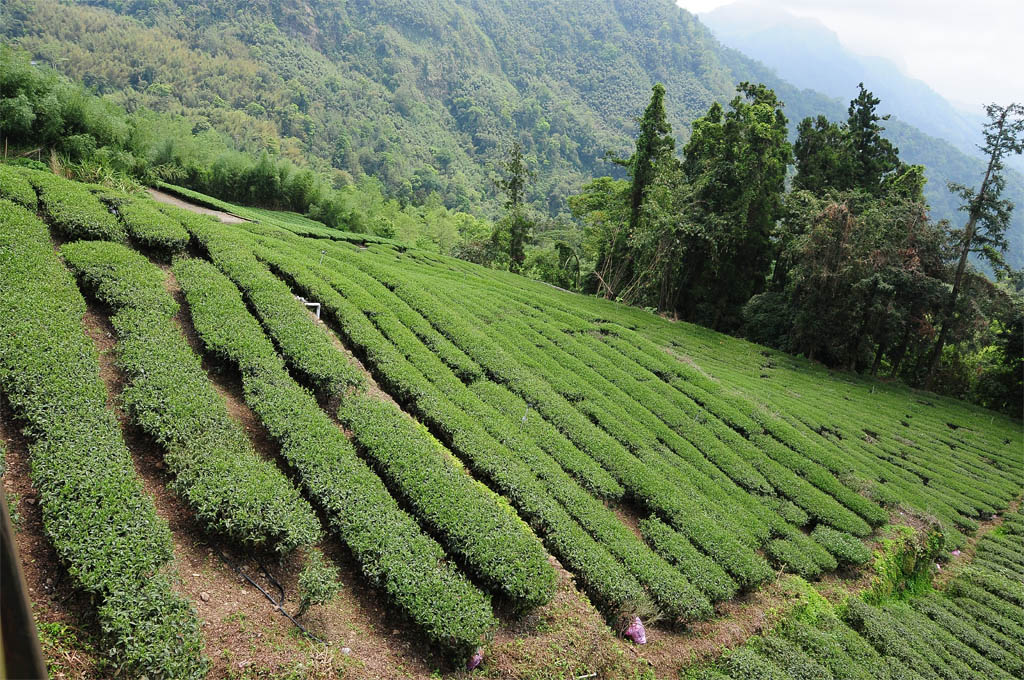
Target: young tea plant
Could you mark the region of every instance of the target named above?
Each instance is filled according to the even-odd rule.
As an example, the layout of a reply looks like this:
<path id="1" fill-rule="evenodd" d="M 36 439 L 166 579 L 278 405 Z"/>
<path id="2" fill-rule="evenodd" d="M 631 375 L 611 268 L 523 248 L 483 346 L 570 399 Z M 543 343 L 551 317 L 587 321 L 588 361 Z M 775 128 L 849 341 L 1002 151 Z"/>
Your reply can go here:
<path id="1" fill-rule="evenodd" d="M 343 587 L 339 579 L 339 573 L 337 568 L 327 563 L 320 549 L 313 549 L 310 553 L 306 566 L 300 574 L 298 581 L 300 596 L 300 606 L 295 618 L 301 618 L 311 606 L 328 604 L 339 594 Z"/>

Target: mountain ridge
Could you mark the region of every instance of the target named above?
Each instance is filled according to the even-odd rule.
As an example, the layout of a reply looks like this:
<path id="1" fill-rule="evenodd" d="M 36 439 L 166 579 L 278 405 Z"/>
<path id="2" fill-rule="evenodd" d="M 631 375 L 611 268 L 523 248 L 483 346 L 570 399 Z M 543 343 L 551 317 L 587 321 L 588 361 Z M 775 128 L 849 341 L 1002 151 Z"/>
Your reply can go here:
<path id="1" fill-rule="evenodd" d="M 629 154 L 638 116 L 655 81 L 666 84 L 669 119 L 682 147 L 691 121 L 705 113 L 712 101 L 728 102 L 740 80 L 760 80 L 777 89 L 793 127 L 803 116 L 821 114 L 844 120 L 845 102 L 792 86 L 765 66 L 723 46 L 695 16 L 669 2 L 570 0 L 548 3 L 531 0 L 457 0 L 245 3 L 234 0 L 153 3 L 98 0 L 68 5 L 46 0 L 10 0 L 1 36 L 127 107 L 186 114 L 197 123 L 226 131 L 243 150 L 279 154 L 335 174 L 338 184 L 373 175 L 403 202 L 424 203 L 434 194 L 447 206 L 495 216 L 500 210 L 494 182 L 506 147 L 519 140 L 537 176 L 528 198 L 548 215 L 567 215 L 566 198 L 591 177 L 622 173 L 606 156 Z M 982 163 L 894 119 L 887 130 L 909 162 L 926 164 L 930 180 L 927 195 L 937 217 L 957 218 L 955 201 L 945 190 L 945 181 L 978 182 Z M 1024 181 L 1014 177 L 1006 194 L 1024 205 Z M 1014 243 L 1024 244 L 1024 218 L 1016 218 Z"/>

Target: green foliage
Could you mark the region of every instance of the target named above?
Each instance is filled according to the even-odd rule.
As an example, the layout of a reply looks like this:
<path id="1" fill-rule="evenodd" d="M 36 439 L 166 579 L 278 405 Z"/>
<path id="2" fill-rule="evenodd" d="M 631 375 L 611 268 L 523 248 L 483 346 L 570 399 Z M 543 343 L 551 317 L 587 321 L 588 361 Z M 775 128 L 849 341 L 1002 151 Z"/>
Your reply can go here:
<path id="1" fill-rule="evenodd" d="M 33 212 L 37 210 L 37 198 L 36 191 L 23 174 L 10 165 L 0 164 L 0 198 L 19 204 Z"/>
<path id="2" fill-rule="evenodd" d="M 532 608 L 549 602 L 554 592 L 556 577 L 539 542 L 508 506 L 449 462 L 430 437 L 393 405 L 369 397 L 351 396 L 343 400 L 338 417 L 354 434 L 355 443 L 422 521 L 426 522 L 451 552 L 462 557 L 470 571 L 477 575 L 495 592 L 499 592 L 521 608 Z"/>
<path id="3" fill-rule="evenodd" d="M 898 149 L 881 134 L 885 128 L 879 125 L 879 121 L 887 120 L 889 116 L 879 116 L 876 112 L 876 108 L 880 101 L 860 83 L 858 96 L 849 103 L 848 114 L 847 131 L 849 135 L 850 161 L 849 185 L 831 185 L 839 189 L 859 188 L 877 195 L 884 189 L 884 178 L 896 171 L 899 165 Z"/>
<path id="4" fill-rule="evenodd" d="M 117 213 L 126 226 L 129 236 L 141 248 L 149 250 L 168 260 L 174 255 L 181 253 L 188 247 L 189 234 L 173 217 L 159 211 L 151 201 L 138 199 L 118 202 L 116 206 Z"/>
<path id="5" fill-rule="evenodd" d="M 803 119 L 797 127 L 797 138 L 794 144 L 794 154 L 797 171 L 793 179 L 793 188 L 805 190 L 820 195 L 830 188 L 849 188 L 852 171 L 852 158 L 849 149 L 849 131 L 846 126 L 830 121 L 822 114 L 814 118 L 808 117 Z"/>
<path id="6" fill-rule="evenodd" d="M 776 220 L 781 216 L 785 174 L 792 157 L 792 149 L 787 139 L 786 118 L 782 112 L 782 103 L 771 89 L 761 84 L 741 83 L 738 87 L 740 94 L 730 102 L 730 110 L 724 113 L 714 104 L 707 116 L 694 122 L 694 132 L 685 148 L 684 175 L 695 191 L 689 202 L 694 208 L 699 247 L 690 255 L 687 277 L 681 287 L 687 292 L 683 316 L 719 328 L 736 328 L 739 308 L 753 295 L 761 292 L 770 266 L 769 237 Z"/>
<path id="7" fill-rule="evenodd" d="M 941 327 L 931 354 L 927 385 L 933 384 L 944 346 L 951 328 L 962 314 L 958 314 L 957 306 L 965 281 L 964 277 L 968 257 L 972 252 L 977 253 L 1003 274 L 1008 270 L 1002 255 L 1007 248 L 1006 234 L 1014 204 L 1001 196 L 1006 184 L 1003 158 L 1024 153 L 1024 104 L 1013 103 L 1006 106 L 991 104 L 986 107 L 987 121 L 983 130 L 985 144 L 981 149 L 989 159 L 981 184 L 977 190 L 965 184 L 949 183 L 949 190 L 963 199 L 960 210 L 967 213 L 968 219 L 963 231 L 954 233 L 959 260 L 949 296 L 941 317 Z"/>
<path id="8" fill-rule="evenodd" d="M 312 549 L 309 554 L 306 565 L 300 573 L 298 579 L 298 584 L 300 595 L 300 606 L 296 616 L 300 617 L 306 613 L 310 606 L 329 604 L 341 591 L 343 587 L 339 579 L 339 570 L 325 561 L 323 554 L 319 549 Z"/>
<path id="9" fill-rule="evenodd" d="M 306 501 L 271 463 L 260 460 L 243 429 L 228 414 L 226 405 L 210 383 L 200 363 L 172 319 L 178 306 L 163 288 L 164 274 L 143 256 L 117 243 L 84 241 L 67 244 L 60 250 L 66 262 L 95 297 L 115 311 L 111 321 L 118 336 L 118 364 L 129 379 L 121 398 L 133 421 L 164 448 L 167 465 L 175 477 L 171 487 L 188 503 L 198 520 L 214 531 L 222 533 L 248 548 L 271 548 L 281 555 L 320 539 L 319 523 Z"/>
<path id="10" fill-rule="evenodd" d="M 713 601 L 729 600 L 738 590 L 737 585 L 721 567 L 697 550 L 685 537 L 668 526 L 655 517 L 651 517 L 640 522 L 640 529 L 646 541 L 663 557 L 679 569 Z"/>
<path id="11" fill-rule="evenodd" d="M 784 117 L 754 127 L 720 108 L 723 135 L 704 134 L 695 123 L 689 147 L 723 163 L 681 173 L 666 146 L 623 197 L 612 191 L 593 211 L 576 211 L 587 228 L 524 245 L 546 225 L 536 211 L 565 218 L 567 199 L 586 179 L 608 171 L 608 150 L 625 149 L 653 79 L 664 81 L 659 103 L 640 119 L 639 138 L 669 142 L 671 125 L 680 132 L 713 102 L 724 103 L 735 80 L 766 83 L 755 101 L 770 87 L 798 113 L 819 116 L 799 125 L 797 186 L 815 190 L 860 188 L 872 196 L 921 202 L 923 190 L 936 214 L 955 219 L 955 199 L 937 189 L 948 176 L 964 184 L 983 173 L 975 162 L 895 121 L 882 129 L 877 99 L 862 86 L 841 127 L 821 116 L 843 114 L 832 101 L 795 89 L 738 55 L 722 51 L 693 18 L 663 1 L 642 8 L 552 8 L 535 0 L 469 7 L 442 5 L 401 10 L 408 23 L 368 7 L 312 3 L 305 18 L 256 8 L 257 31 L 227 4 L 199 18 L 181 2 L 146 9 L 105 2 L 122 17 L 87 6 L 15 2 L 4 28 L 10 40 L 109 96 L 98 98 L 9 49 L 4 49 L 4 121 L 16 147 L 55 149 L 54 161 L 77 176 L 108 184 L 168 180 L 239 202 L 296 211 L 336 228 L 394 238 L 403 243 L 520 271 L 563 287 L 591 290 L 735 332 L 744 324 L 750 336 L 836 365 L 874 371 L 888 363 L 894 374 L 916 380 L 927 365 L 927 345 L 946 370 L 932 371 L 931 386 L 1001 404 L 1015 394 L 1011 372 L 995 369 L 975 379 L 964 356 L 991 339 L 978 331 L 1006 302 L 977 282 L 986 303 L 936 312 L 936 269 L 916 252 L 914 238 L 886 242 L 879 258 L 857 260 L 837 287 L 780 302 L 789 263 L 771 248 L 766 227 L 777 219 L 778 154 L 762 153 L 742 129 L 785 134 Z M 518 193 L 525 207 L 492 225 L 479 217 L 500 214 L 493 168 L 500 167 L 506 138 L 538 172 L 537 181 Z M 533 26 L 564 32 L 568 15 L 585 14 L 573 30 L 588 38 L 549 45 Z M 175 34 L 201 25 L 219 47 L 216 54 Z M 974 256 L 1001 262 L 1001 237 L 974 246 Z M 899 161 L 892 137 L 914 162 L 928 161 L 928 168 Z M 807 320 L 822 319 L 817 328 L 838 329 L 829 337 L 810 331 Z M 761 294 L 774 256 L 774 290 Z M 942 343 L 932 343 L 934 328 L 944 317 Z M 123 62 L 144 64 L 136 74 L 115 66 Z M 437 35 L 461 36 L 438 50 Z M 601 15 L 601 35 L 594 37 L 595 13 Z M 509 16 L 531 28 L 509 29 Z M 441 31 L 446 16 L 459 31 Z M 1012 180 L 1007 195 L 1021 194 Z M 510 68 L 496 75 L 494 62 Z"/>
<path id="12" fill-rule="evenodd" d="M 72 578 L 97 599 L 100 625 L 118 662 L 129 672 L 160 677 L 198 678 L 204 676 L 209 663 L 202 657 L 202 639 L 192 606 L 173 592 L 163 569 L 171 557 L 171 534 L 139 482 L 113 414 L 106 409 L 107 392 L 100 378 L 97 351 L 80 327 L 86 304 L 53 249 L 45 226 L 26 210 L 7 201 L 0 201 L 0 306 L 3 331 L 0 335 L 0 384 L 30 442 L 33 484 L 40 497 L 45 531 Z"/>
<path id="13" fill-rule="evenodd" d="M 875 200 L 863 193 L 830 194 L 823 199 L 801 191 L 787 196 L 787 213 L 775 232 L 780 247 L 771 291 L 750 300 L 744 312 L 750 334 L 781 348 L 852 369 L 879 371 L 884 356 L 889 356 L 893 372 L 898 372 L 905 356 L 918 353 L 928 344 L 930 329 L 921 322 L 936 312 L 945 294 L 946 271 L 943 227 L 928 221 L 925 205 L 892 196 Z"/>
<path id="14" fill-rule="evenodd" d="M 30 170 L 22 170 L 28 180 L 38 192 L 40 207 L 58 231 L 70 239 L 94 239 L 118 241 L 126 241 L 127 235 L 124 228 L 103 204 L 84 185 L 66 180 L 50 173 Z"/>
<path id="15" fill-rule="evenodd" d="M 415 520 L 399 508 L 382 483 L 358 457 L 350 443 L 320 409 L 313 397 L 288 376 L 283 364 L 257 321 L 249 314 L 237 288 L 211 265 L 195 260 L 181 260 L 173 269 L 186 294 L 198 334 L 209 351 L 240 368 L 246 400 L 282 448 L 282 456 L 296 469 L 304 489 L 326 513 L 330 525 L 352 551 L 365 577 L 381 588 L 432 640 L 456 656 L 470 655 L 495 626 L 487 597 L 473 586 L 452 564 L 445 561 L 441 546 L 421 532 Z"/>
<path id="16" fill-rule="evenodd" d="M 301 305 L 297 304 L 287 285 L 271 275 L 226 227 L 208 219 L 192 217 L 184 224 L 190 233 L 210 255 L 214 262 L 233 278 L 244 290 L 249 301 L 293 368 L 318 392 L 328 396 L 341 394 L 345 390 L 352 387 L 359 388 L 363 383 L 363 377 L 354 366 L 349 363 L 343 354 L 336 351 L 325 332 L 312 320 Z"/>
<path id="17" fill-rule="evenodd" d="M 945 537 L 939 529 L 931 529 L 925 532 L 918 532 L 909 527 L 897 526 L 895 530 L 895 538 L 882 540 L 882 549 L 876 553 L 874 567 L 876 575 L 868 599 L 876 604 L 890 600 L 919 595 L 930 588 L 936 560 L 945 547 Z"/>
<path id="18" fill-rule="evenodd" d="M 871 550 L 858 539 L 844 532 L 837 531 L 823 525 L 816 528 L 812 533 L 812 538 L 828 550 L 841 564 L 854 565 L 866 564 L 871 558 Z"/>
<path id="19" fill-rule="evenodd" d="M 519 273 L 525 260 L 525 247 L 531 240 L 533 221 L 525 212 L 524 199 L 528 182 L 536 175 L 529 170 L 523 155 L 523 149 L 521 143 L 517 141 L 512 144 L 502 168 L 506 175 L 497 181 L 498 186 L 506 195 L 505 207 L 506 213 L 505 218 L 498 223 L 493 239 L 500 240 L 503 231 L 507 231 L 508 243 L 507 251 L 510 271 Z"/>

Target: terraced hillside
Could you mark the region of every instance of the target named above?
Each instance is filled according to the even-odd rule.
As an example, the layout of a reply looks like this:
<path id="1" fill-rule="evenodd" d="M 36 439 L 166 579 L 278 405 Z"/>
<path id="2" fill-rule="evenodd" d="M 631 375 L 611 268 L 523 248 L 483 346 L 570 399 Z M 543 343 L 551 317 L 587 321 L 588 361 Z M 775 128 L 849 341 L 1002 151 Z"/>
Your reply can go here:
<path id="1" fill-rule="evenodd" d="M 1023 663 L 1020 515 L 990 531 L 1020 501 L 1024 473 L 1021 423 L 965 404 L 821 369 L 789 356 L 638 310 L 361 235 L 338 232 L 296 216 L 217 205 L 251 221 L 232 224 L 41 172 L 0 166 L 0 424 L 9 446 L 6 485 L 38 502 L 27 511 L 22 550 L 55 570 L 41 574 L 26 560 L 48 649 L 67 653 L 69 676 L 126 673 L 151 677 L 423 677 L 485 657 L 480 672 L 498 677 L 670 677 L 685 671 L 712 677 L 873 677 L 871 668 L 906 667 L 902 677 L 1013 676 Z M 293 614 L 299 569 L 321 550 L 342 570 L 343 596 L 302 621 L 313 634 L 335 643 L 327 648 L 301 637 L 235 569 L 272 579 Z M 886 605 L 885 566 L 909 539 L 892 524 L 910 524 L 916 559 L 895 590 L 927 574 L 920 596 L 938 565 L 976 554 L 974 572 L 939 584 L 942 593 L 902 605 Z M 962 663 L 920 665 L 923 648 L 894 648 L 892 619 L 934 636 Z M 840 638 L 855 647 L 867 675 L 846 674 L 820 652 Z M 646 627 L 647 647 L 634 647 L 625 634 L 638 617 Z M 805 615 L 822 593 L 845 602 Z M 750 632 L 778 631 L 743 645 Z M 320 321 L 298 297 L 319 305 Z M 689 668 L 698 657 L 719 665 Z"/>

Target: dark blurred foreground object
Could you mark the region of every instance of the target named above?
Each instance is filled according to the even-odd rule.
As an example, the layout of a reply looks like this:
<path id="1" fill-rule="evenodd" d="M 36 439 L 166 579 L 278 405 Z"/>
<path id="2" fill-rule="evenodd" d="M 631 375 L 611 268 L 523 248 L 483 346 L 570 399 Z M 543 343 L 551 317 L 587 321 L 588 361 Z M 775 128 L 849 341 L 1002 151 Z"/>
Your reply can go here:
<path id="1" fill-rule="evenodd" d="M 35 625 L 30 608 L 27 589 L 21 570 L 13 538 L 13 533 L 5 494 L 0 490 L 0 568 L 0 677 L 13 680 L 47 678 L 45 663 L 42 657 Z"/>

